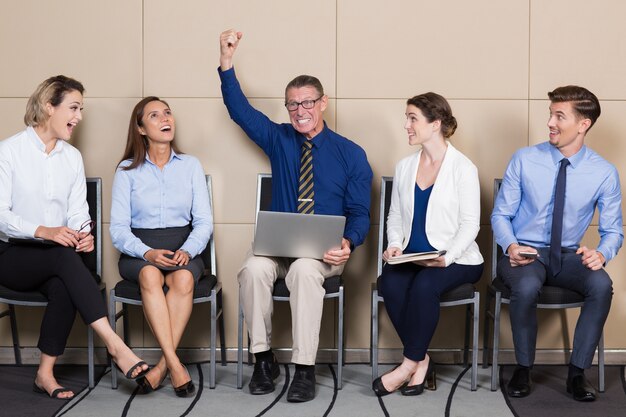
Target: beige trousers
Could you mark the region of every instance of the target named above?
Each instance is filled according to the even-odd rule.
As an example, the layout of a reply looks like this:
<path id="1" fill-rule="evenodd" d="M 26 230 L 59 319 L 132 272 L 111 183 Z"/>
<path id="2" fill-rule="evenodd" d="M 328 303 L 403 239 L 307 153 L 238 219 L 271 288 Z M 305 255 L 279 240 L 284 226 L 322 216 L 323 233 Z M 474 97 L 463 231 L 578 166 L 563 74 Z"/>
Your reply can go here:
<path id="1" fill-rule="evenodd" d="M 255 353 L 269 350 L 271 346 L 272 317 L 273 307 L 272 292 L 275 281 L 279 278 L 284 278 L 286 285 L 290 292 L 290 304 L 292 319 L 292 336 L 293 340 L 292 363 L 307 365 L 314 365 L 319 343 L 319 336 L 325 291 L 322 286 L 325 279 L 342 273 L 344 266 L 333 266 L 318 260 L 303 258 L 297 259 L 254 256 L 250 249 L 238 275 L 245 321 L 250 335 L 250 352 Z"/>

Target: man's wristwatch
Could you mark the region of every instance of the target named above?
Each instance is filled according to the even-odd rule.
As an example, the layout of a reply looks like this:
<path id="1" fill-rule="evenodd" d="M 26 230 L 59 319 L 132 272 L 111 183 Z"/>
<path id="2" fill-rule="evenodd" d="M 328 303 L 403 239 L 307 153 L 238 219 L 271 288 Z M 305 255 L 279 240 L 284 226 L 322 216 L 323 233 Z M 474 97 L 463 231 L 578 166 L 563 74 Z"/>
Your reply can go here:
<path id="1" fill-rule="evenodd" d="M 355 246 L 351 239 L 347 237 L 345 238 L 349 243 L 351 253 L 352 252 L 354 251 L 355 247 Z"/>

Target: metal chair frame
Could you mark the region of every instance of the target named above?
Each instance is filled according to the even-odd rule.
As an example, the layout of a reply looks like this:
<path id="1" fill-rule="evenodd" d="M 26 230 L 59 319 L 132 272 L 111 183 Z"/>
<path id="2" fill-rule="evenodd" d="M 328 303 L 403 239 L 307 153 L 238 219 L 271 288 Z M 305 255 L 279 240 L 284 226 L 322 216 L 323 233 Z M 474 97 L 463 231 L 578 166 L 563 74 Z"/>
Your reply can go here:
<path id="1" fill-rule="evenodd" d="M 466 312 L 463 365 L 468 367 L 470 324 L 470 320 L 473 324 L 472 329 L 473 344 L 472 349 L 471 390 L 475 391 L 477 387 L 478 357 L 478 350 L 480 298 L 480 293 L 474 289 L 473 297 L 447 301 L 441 301 L 439 306 L 444 307 L 466 305 Z M 379 278 L 382 272 L 383 263 L 382 254 L 385 249 L 386 243 L 386 236 L 387 216 L 390 205 L 391 190 L 393 182 L 393 177 L 382 176 L 381 180 L 380 223 L 378 241 L 378 251 L 377 274 Z M 379 304 L 384 302 L 383 296 L 379 294 L 376 283 L 373 282 L 371 296 L 371 341 L 370 345 L 372 372 L 372 379 L 378 378 L 378 366 L 379 312 Z M 441 298 L 445 300 L 445 293 Z"/>
<path id="2" fill-rule="evenodd" d="M 325 294 L 324 299 L 336 299 L 338 306 L 337 355 L 337 369 L 338 389 L 342 389 L 342 370 L 344 362 L 344 289 L 343 282 L 340 282 L 339 291 Z M 257 181 L 257 189 L 256 214 L 261 210 L 269 210 L 269 206 L 271 201 L 271 184 L 272 178 L 271 174 L 258 174 Z M 238 331 L 237 372 L 237 389 L 243 388 L 243 331 L 244 318 L 243 307 L 240 290 L 239 296 Z M 289 297 L 273 295 L 273 301 L 289 301 Z M 248 364 L 252 364 L 252 355 L 248 350 Z M 248 336 L 248 347 L 251 342 Z"/>
<path id="3" fill-rule="evenodd" d="M 86 254 L 83 257 L 89 268 L 96 273 L 98 277 L 102 278 L 102 178 L 86 178 L 87 192 L 87 200 L 89 204 L 89 210 L 91 218 L 95 220 L 94 241 L 94 251 L 95 259 Z M 33 307 L 46 307 L 48 303 L 44 294 L 36 291 L 22 293 L 23 299 L 8 298 L 0 295 L 0 303 L 4 303 L 8 305 L 8 309 L 0 312 L 0 318 L 7 316 L 10 318 L 11 329 L 15 361 L 17 365 L 22 365 L 22 361 L 19 338 L 17 330 L 17 325 L 15 305 Z M 93 330 L 91 326 L 87 326 L 88 356 L 88 374 L 89 388 L 94 388 L 95 384 L 95 370 L 94 345 Z M 99 282 L 99 288 L 104 301 L 106 298 L 106 292 L 104 283 Z"/>
<path id="4" fill-rule="evenodd" d="M 221 362 L 222 366 L 226 366 L 226 350 L 222 302 L 222 288 L 221 283 L 217 282 L 207 297 L 193 297 L 193 304 L 210 302 L 210 360 L 209 387 L 214 390 L 216 382 L 216 334 L 218 325 L 220 332 L 220 338 Z M 114 332 L 116 329 L 116 322 L 122 316 L 124 327 L 124 339 L 127 345 L 129 342 L 129 325 L 127 305 L 131 305 L 142 306 L 141 299 L 123 297 L 116 294 L 116 288 L 110 289 L 109 306 L 109 320 Z M 212 235 L 207 246 L 203 254 L 203 258 L 210 257 L 209 267 L 205 271 L 205 275 L 209 275 L 217 276 L 214 235 Z M 206 175 L 207 188 L 208 188 L 211 208 L 213 207 L 212 190 L 212 181 L 210 175 Z M 117 389 L 117 370 L 113 365 L 111 368 L 112 389 Z M 116 313 L 116 303 L 122 303 L 122 309 Z"/>
<path id="5" fill-rule="evenodd" d="M 500 317 L 502 304 L 510 304 L 510 299 L 504 296 L 495 286 L 491 284 L 488 289 L 485 307 L 484 324 L 483 357 L 483 369 L 489 366 L 489 320 L 493 321 L 494 327 L 492 358 L 491 387 L 491 391 L 495 391 L 497 387 L 498 359 L 500 330 Z M 602 332 L 598 345 L 598 365 L 599 391 L 604 393 L 605 387 L 605 379 L 604 336 Z M 581 301 L 570 303 L 542 303 L 540 294 L 537 309 L 557 309 L 580 308 L 585 304 L 581 294 Z M 492 236 L 492 283 L 497 277 L 497 262 L 501 253 L 495 240 L 495 236 Z M 494 190 L 493 194 L 494 204 L 501 185 L 502 179 L 494 179 Z M 572 291 L 556 287 L 550 287 L 551 290 Z M 491 312 L 491 300 L 495 298 L 494 310 Z"/>

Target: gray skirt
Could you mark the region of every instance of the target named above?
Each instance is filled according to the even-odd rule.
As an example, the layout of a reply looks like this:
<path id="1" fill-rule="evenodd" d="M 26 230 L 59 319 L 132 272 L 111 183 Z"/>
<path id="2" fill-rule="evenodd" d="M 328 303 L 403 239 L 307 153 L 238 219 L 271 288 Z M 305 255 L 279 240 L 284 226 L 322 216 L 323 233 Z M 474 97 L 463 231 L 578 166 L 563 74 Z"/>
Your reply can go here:
<path id="1" fill-rule="evenodd" d="M 191 226 L 178 227 L 155 229 L 139 229 L 135 228 L 131 229 L 132 233 L 145 244 L 150 247 L 156 249 L 167 249 L 173 251 L 179 250 L 188 237 L 192 230 Z M 204 264 L 200 256 L 193 257 L 186 266 L 166 267 L 162 267 L 154 264 L 143 259 L 132 257 L 125 254 L 121 254 L 118 264 L 120 276 L 125 279 L 134 282 L 138 282 L 139 273 L 142 268 L 149 265 L 154 266 L 165 273 L 182 269 L 190 271 L 196 284 L 202 275 L 205 268 Z"/>

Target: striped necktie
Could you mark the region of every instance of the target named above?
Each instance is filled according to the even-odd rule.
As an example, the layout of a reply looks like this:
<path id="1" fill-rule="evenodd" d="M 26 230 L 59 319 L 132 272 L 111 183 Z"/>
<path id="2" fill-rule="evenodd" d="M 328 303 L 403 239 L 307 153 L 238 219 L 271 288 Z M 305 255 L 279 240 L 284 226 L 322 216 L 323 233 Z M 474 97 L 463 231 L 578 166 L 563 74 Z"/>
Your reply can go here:
<path id="1" fill-rule="evenodd" d="M 311 141 L 307 140 L 302 145 L 302 151 L 299 181 L 298 196 L 298 212 L 305 214 L 314 214 L 314 200 L 313 177 L 312 145 Z"/>

